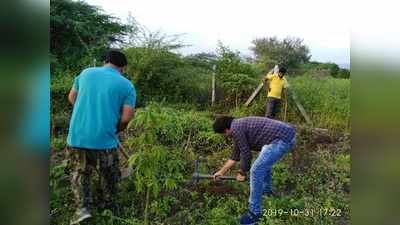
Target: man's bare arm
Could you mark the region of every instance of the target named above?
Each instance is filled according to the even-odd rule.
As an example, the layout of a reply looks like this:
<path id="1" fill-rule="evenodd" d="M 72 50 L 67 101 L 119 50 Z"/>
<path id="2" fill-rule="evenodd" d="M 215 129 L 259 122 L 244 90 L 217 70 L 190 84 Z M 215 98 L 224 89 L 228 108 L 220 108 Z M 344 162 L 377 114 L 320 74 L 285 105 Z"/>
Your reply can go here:
<path id="1" fill-rule="evenodd" d="M 78 93 L 74 88 L 72 88 L 69 93 L 68 98 L 69 102 L 73 105 L 74 105 L 77 97 Z"/>
<path id="2" fill-rule="evenodd" d="M 130 121 L 134 116 L 135 112 L 134 108 L 130 107 L 132 106 L 124 105 L 121 112 L 121 117 L 117 127 L 118 133 L 126 129 L 126 128 Z"/>
<path id="3" fill-rule="evenodd" d="M 219 176 L 222 176 L 232 168 L 236 163 L 237 162 L 231 159 L 230 159 L 226 161 L 224 165 L 219 171 L 214 174 L 214 179 L 218 179 Z"/>

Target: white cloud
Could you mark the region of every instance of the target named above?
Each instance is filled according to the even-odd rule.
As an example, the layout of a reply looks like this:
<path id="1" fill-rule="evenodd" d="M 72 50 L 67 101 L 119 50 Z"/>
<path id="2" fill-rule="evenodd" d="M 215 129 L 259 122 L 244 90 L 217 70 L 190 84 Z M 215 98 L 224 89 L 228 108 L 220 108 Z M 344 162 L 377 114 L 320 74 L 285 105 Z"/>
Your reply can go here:
<path id="1" fill-rule="evenodd" d="M 184 39 L 186 43 L 193 46 L 182 50 L 186 53 L 215 50 L 218 39 L 231 47 L 245 53 L 250 53 L 248 49 L 251 45 L 251 40 L 256 37 L 273 36 L 283 37 L 290 36 L 303 38 L 305 43 L 309 46 L 313 54 L 313 59 L 324 61 L 331 54 L 335 55 L 332 59 L 339 63 L 348 63 L 350 59 L 349 49 L 350 45 L 350 29 L 349 14 L 350 8 L 345 0 L 327 1 L 314 0 L 304 1 L 281 0 L 277 1 L 253 0 L 240 1 L 236 0 L 170 0 L 166 1 L 156 0 L 85 0 L 90 4 L 98 5 L 107 12 L 124 20 L 131 11 L 136 19 L 151 30 L 161 30 L 169 34 L 186 33 Z"/>

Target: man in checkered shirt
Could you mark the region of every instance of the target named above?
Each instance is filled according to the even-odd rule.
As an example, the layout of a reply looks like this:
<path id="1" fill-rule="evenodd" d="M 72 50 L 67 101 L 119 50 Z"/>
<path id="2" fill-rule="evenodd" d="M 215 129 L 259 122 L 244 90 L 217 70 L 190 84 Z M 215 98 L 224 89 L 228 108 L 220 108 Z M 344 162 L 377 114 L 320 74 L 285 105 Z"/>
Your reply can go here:
<path id="1" fill-rule="evenodd" d="M 271 170 L 273 165 L 278 161 L 288 152 L 289 152 L 295 143 L 295 128 L 287 123 L 263 117 L 248 117 L 236 119 L 228 116 L 223 116 L 216 119 L 213 126 L 215 132 L 223 134 L 226 137 L 232 138 L 234 143 L 234 148 L 229 159 L 219 171 L 214 174 L 214 179 L 217 180 L 233 167 L 239 161 L 241 161 L 241 166 L 236 176 L 237 181 L 245 181 L 250 171 L 250 187 L 249 208 L 248 212 L 241 217 L 240 224 L 256 224 L 262 216 L 262 195 L 273 196 Z M 260 152 L 257 158 L 251 166 L 252 150 Z"/>

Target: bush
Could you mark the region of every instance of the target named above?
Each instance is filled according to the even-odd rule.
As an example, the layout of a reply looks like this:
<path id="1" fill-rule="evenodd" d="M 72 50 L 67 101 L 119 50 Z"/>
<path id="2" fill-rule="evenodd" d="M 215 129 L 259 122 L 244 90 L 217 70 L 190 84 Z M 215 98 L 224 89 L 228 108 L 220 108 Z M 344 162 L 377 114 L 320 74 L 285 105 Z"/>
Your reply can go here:
<path id="1" fill-rule="evenodd" d="M 161 49 L 141 47 L 136 47 L 125 50 L 129 63 L 127 73 L 129 78 L 133 81 L 137 88 L 138 94 L 138 105 L 143 105 L 147 102 L 154 100 L 165 100 L 169 102 L 181 102 L 206 104 L 209 96 L 211 84 L 211 72 L 205 68 L 201 67 L 193 66 L 181 56 L 172 52 L 167 49 Z"/>
<path id="2" fill-rule="evenodd" d="M 156 134 L 156 141 L 165 146 L 178 146 L 182 151 L 185 150 L 192 149 L 199 153 L 208 153 L 223 148 L 224 144 L 224 141 L 221 135 L 215 134 L 212 128 L 212 122 L 209 114 L 190 111 L 177 110 L 157 103 L 151 103 L 144 109 L 139 109 L 128 133 L 134 137 L 140 133 L 141 124 L 134 125 L 136 120 L 138 120 L 142 114 L 151 113 L 153 117 L 161 121 L 156 124 L 152 128 Z"/>
<path id="3" fill-rule="evenodd" d="M 237 107 L 240 101 L 247 97 L 251 92 L 253 88 L 258 82 L 258 73 L 255 67 L 251 64 L 247 62 L 241 57 L 239 52 L 235 52 L 231 50 L 227 47 L 220 43 L 217 50 L 218 54 L 215 62 L 216 64 L 216 76 L 217 98 L 217 102 L 225 108 L 233 106 Z"/>

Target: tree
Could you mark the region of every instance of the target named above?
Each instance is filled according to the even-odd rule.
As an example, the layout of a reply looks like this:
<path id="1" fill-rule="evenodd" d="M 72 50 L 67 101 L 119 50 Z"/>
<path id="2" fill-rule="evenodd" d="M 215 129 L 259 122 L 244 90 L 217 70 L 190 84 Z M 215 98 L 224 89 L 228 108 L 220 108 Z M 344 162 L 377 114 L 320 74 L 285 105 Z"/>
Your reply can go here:
<path id="1" fill-rule="evenodd" d="M 159 31 L 153 32 L 148 30 L 144 27 L 139 25 L 139 29 L 134 38 L 134 42 L 128 41 L 132 45 L 126 47 L 124 51 L 128 59 L 129 64 L 127 70 L 128 77 L 133 80 L 138 90 L 142 94 L 137 98 L 140 104 L 150 100 L 164 100 L 182 102 L 191 102 L 199 98 L 204 99 L 204 93 L 199 93 L 204 91 L 204 83 L 207 78 L 203 76 L 209 72 L 209 68 L 213 66 L 211 63 L 213 59 L 213 55 L 204 56 L 184 57 L 175 51 L 184 46 L 180 40 L 181 34 L 169 35 Z"/>
<path id="2" fill-rule="evenodd" d="M 330 76 L 337 78 L 348 78 L 349 76 L 349 71 L 345 69 L 341 69 L 337 64 L 331 62 L 325 63 L 313 61 L 312 61 L 305 64 L 301 65 L 301 69 L 305 71 L 306 73 L 310 72 L 312 73 L 316 71 L 328 71 Z"/>
<path id="3" fill-rule="evenodd" d="M 151 203 L 157 200 L 160 196 L 161 191 L 175 191 L 178 187 L 178 183 L 182 182 L 183 178 L 184 165 L 184 161 L 181 154 L 174 154 L 173 150 L 168 149 L 158 141 L 159 134 L 159 130 L 166 126 L 166 121 L 170 115 L 161 112 L 159 107 L 150 105 L 144 110 L 139 110 L 136 116 L 130 123 L 128 128 L 136 131 L 137 136 L 130 137 L 128 140 L 129 145 L 135 149 L 135 151 L 129 160 L 129 164 L 132 168 L 133 180 L 137 193 L 141 194 L 144 204 L 143 216 L 144 218 L 143 224 L 147 225 L 150 224 L 150 209 Z"/>
<path id="4" fill-rule="evenodd" d="M 309 48 L 304 44 L 302 39 L 298 38 L 288 37 L 280 41 L 277 37 L 268 37 L 264 38 L 258 38 L 252 41 L 253 46 L 249 48 L 251 49 L 255 55 L 257 64 L 267 71 L 277 64 L 281 65 L 290 69 L 296 68 L 300 65 L 306 63 L 310 60 L 311 56 L 309 53 Z"/>
<path id="5" fill-rule="evenodd" d="M 248 96 L 257 82 L 257 72 L 253 66 L 240 56 L 240 52 L 235 52 L 225 46 L 219 41 L 217 51 L 217 59 L 215 62 L 217 67 L 216 71 L 217 75 L 217 86 L 219 90 L 219 97 L 222 97 L 224 100 L 224 104 L 230 103 L 238 107 L 239 100 L 241 100 L 246 96 Z"/>
<path id="6" fill-rule="evenodd" d="M 131 27 L 123 24 L 117 19 L 109 15 L 105 14 L 98 8 L 82 1 L 60 0 L 51 0 L 50 15 L 50 30 L 51 40 L 50 44 L 52 59 L 52 67 L 56 66 L 60 70 L 80 70 L 82 66 L 87 66 L 94 59 L 100 60 L 105 50 L 116 44 L 124 42 L 124 35 L 129 31 Z"/>
<path id="7" fill-rule="evenodd" d="M 173 72 L 175 69 L 183 66 L 183 62 L 180 56 L 164 48 L 142 47 L 131 47 L 133 48 L 126 49 L 125 52 L 129 62 L 127 70 L 128 75 L 135 83 L 142 96 L 151 97 L 160 96 L 167 97 L 174 96 L 179 85 L 179 76 Z M 137 99 L 141 101 L 142 99 Z"/>
<path id="8" fill-rule="evenodd" d="M 186 63 L 192 66 L 209 70 L 212 70 L 213 66 L 216 63 L 217 57 L 214 53 L 206 53 L 202 52 L 204 53 L 192 54 L 187 56 L 183 59 L 187 62 Z"/>
<path id="9" fill-rule="evenodd" d="M 251 76 L 255 76 L 255 71 L 251 64 L 247 62 L 240 56 L 240 52 L 231 50 L 230 48 L 226 46 L 221 42 L 220 43 L 219 41 L 217 51 L 216 49 L 217 55 L 217 60 L 215 61 L 217 68 L 217 74 L 232 74 L 234 73 L 247 74 Z"/>
<path id="10" fill-rule="evenodd" d="M 338 73 L 337 78 L 342 78 L 349 79 L 350 77 L 350 70 L 346 69 L 344 69 L 340 68 Z"/>
<path id="11" fill-rule="evenodd" d="M 122 46 L 127 49 L 134 47 L 154 49 L 162 49 L 170 51 L 179 49 L 186 46 L 182 43 L 180 39 L 183 34 L 172 34 L 172 35 L 164 33 L 160 30 L 154 31 L 149 30 L 138 22 L 136 20 L 131 13 L 128 14 L 127 23 L 130 28 L 126 35 L 124 43 Z"/>

